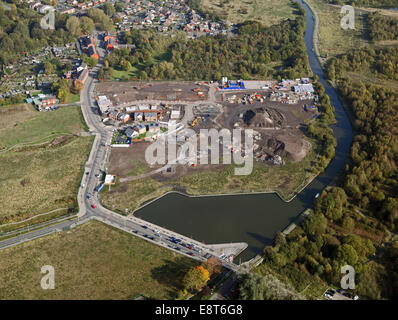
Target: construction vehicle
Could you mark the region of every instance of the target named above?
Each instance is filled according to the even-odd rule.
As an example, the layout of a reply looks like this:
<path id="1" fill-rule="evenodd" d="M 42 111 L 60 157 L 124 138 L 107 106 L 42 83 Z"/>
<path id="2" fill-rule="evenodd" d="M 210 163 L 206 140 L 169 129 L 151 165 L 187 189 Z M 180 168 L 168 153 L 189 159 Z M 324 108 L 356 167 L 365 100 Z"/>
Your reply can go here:
<path id="1" fill-rule="evenodd" d="M 198 123 L 198 122 L 200 119 L 200 118 L 198 115 L 190 124 L 191 127 L 195 127 Z"/>

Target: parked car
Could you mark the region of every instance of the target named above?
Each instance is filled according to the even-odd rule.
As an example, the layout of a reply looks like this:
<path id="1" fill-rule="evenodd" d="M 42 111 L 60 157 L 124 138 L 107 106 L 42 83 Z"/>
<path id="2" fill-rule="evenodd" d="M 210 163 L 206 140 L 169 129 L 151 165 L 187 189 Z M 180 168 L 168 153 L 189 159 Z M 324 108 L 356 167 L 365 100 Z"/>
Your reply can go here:
<path id="1" fill-rule="evenodd" d="M 93 204 L 90 206 L 94 209 L 96 209 L 96 206 Z"/>
<path id="2" fill-rule="evenodd" d="M 332 299 L 333 297 L 333 296 L 327 293 L 325 293 L 324 296 L 328 299 Z"/>

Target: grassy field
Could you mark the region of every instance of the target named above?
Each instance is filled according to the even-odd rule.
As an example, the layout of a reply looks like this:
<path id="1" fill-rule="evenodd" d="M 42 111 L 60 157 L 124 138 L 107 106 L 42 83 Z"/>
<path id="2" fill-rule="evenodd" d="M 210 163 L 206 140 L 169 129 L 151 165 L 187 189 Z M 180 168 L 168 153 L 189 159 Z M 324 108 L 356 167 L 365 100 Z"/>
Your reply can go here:
<path id="1" fill-rule="evenodd" d="M 99 222 L 93 221 L 78 227 L 70 231 L 55 234 L 0 251 L 0 299 L 132 299 L 139 294 L 155 299 L 166 299 L 173 298 L 180 289 L 182 277 L 188 268 L 198 263 L 195 261 L 116 229 L 106 226 Z M 40 284 L 42 275 L 40 271 L 43 265 L 52 265 L 55 270 L 55 290 L 42 290 Z"/>
<path id="2" fill-rule="evenodd" d="M 76 137 L 69 138 L 62 144 L 52 147 L 47 144 L 39 147 L 31 147 L 0 154 L 0 172 L 2 172 L 2 178 L 0 182 L 0 203 L 3 204 L 0 213 L 0 219 L 6 217 L 10 217 L 14 216 L 12 220 L 16 218 L 29 217 L 42 213 L 48 212 L 57 208 L 65 208 L 74 207 L 77 190 L 83 171 L 83 166 L 91 146 L 93 139 L 92 137 Z"/>
<path id="3" fill-rule="evenodd" d="M 0 107 L 0 151 L 20 143 L 37 143 L 48 140 L 48 137 L 63 134 L 78 134 L 85 130 L 85 125 L 79 107 L 63 107 L 55 111 L 47 112 L 38 112 L 30 105 L 24 105 L 5 107 Z"/>
<path id="4" fill-rule="evenodd" d="M 83 166 L 91 148 L 93 137 L 79 136 L 84 130 L 81 113 L 79 107 L 65 107 L 52 112 L 36 112 L 30 104 L 17 106 L 0 108 L 0 139 L 1 143 L 0 156 L 0 170 L 1 174 L 0 187 L 0 202 L 2 206 L 0 213 L 0 222 L 20 221 L 29 217 L 61 208 L 75 208 L 77 191 L 83 171 Z M 59 214 L 63 214 L 66 212 L 61 210 Z"/>
<path id="5" fill-rule="evenodd" d="M 279 23 L 281 21 L 289 18 L 294 20 L 296 13 L 296 9 L 290 0 L 245 0 L 241 1 L 235 0 L 202 0 L 202 6 L 205 11 L 214 12 L 226 21 L 230 23 L 240 23 L 246 20 L 253 20 L 261 22 L 268 26 Z"/>
<path id="6" fill-rule="evenodd" d="M 341 19 L 344 15 L 340 14 L 340 8 L 329 5 L 323 0 L 307 0 L 314 8 L 317 12 L 319 17 L 319 50 L 321 56 L 330 58 L 356 48 L 360 48 L 363 46 L 362 33 L 362 22 L 358 14 L 356 14 L 355 30 L 345 30 L 341 28 Z"/>
<path id="7" fill-rule="evenodd" d="M 69 96 L 69 98 L 67 103 L 72 103 L 79 102 L 80 100 L 80 94 L 76 94 L 72 93 Z"/>

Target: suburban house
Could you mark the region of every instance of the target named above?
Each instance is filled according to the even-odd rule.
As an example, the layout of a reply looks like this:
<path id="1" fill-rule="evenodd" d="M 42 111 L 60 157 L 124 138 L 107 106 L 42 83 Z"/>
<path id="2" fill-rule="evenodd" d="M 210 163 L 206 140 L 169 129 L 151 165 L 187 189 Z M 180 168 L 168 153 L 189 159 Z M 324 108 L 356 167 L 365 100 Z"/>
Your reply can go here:
<path id="1" fill-rule="evenodd" d="M 80 73 L 77 79 L 75 79 L 74 84 L 75 88 L 79 83 L 82 87 L 83 86 L 88 77 L 89 71 L 88 73 L 88 69 L 83 69 Z"/>
<path id="2" fill-rule="evenodd" d="M 120 113 L 117 117 L 118 120 L 124 122 L 126 122 L 130 120 L 130 118 L 129 114 L 124 113 Z"/>
<path id="3" fill-rule="evenodd" d="M 148 131 L 152 133 L 156 133 L 160 131 L 160 128 L 159 123 L 150 123 L 148 126 Z"/>
<path id="4" fill-rule="evenodd" d="M 149 112 L 144 114 L 145 120 L 145 121 L 152 122 L 158 121 L 157 120 L 157 113 L 153 112 Z"/>
<path id="5" fill-rule="evenodd" d="M 138 124 L 140 125 L 136 125 L 134 128 L 134 130 L 138 132 L 138 134 L 142 134 L 146 133 L 147 129 L 146 131 L 146 126 L 142 124 Z"/>
<path id="6" fill-rule="evenodd" d="M 143 121 L 143 115 L 145 115 L 141 112 L 135 112 L 134 115 L 134 120 L 137 121 Z"/>
<path id="7" fill-rule="evenodd" d="M 134 138 L 139 136 L 139 133 L 132 128 L 133 127 L 128 127 L 125 131 L 125 135 L 129 138 Z"/>
<path id="8" fill-rule="evenodd" d="M 116 46 L 116 40 L 115 36 L 110 33 L 111 32 L 106 32 L 104 38 L 105 45 L 107 50 L 109 51 L 114 49 Z"/>

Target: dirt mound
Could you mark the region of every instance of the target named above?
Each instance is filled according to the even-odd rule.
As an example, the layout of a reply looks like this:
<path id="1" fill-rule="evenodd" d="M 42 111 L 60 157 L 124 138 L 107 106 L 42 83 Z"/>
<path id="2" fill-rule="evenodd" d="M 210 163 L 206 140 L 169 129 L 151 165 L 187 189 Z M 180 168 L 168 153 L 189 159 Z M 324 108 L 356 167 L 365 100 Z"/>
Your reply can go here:
<path id="1" fill-rule="evenodd" d="M 301 137 L 298 136 L 291 133 L 285 133 L 287 134 L 278 135 L 277 140 L 281 141 L 281 145 L 279 149 L 276 153 L 289 159 L 293 161 L 300 161 L 305 158 L 305 157 L 311 149 L 312 146 L 310 142 Z"/>
<path id="2" fill-rule="evenodd" d="M 255 109 L 250 109 L 243 113 L 242 119 L 246 127 L 261 129 L 262 128 L 274 128 L 279 127 L 282 125 L 284 118 L 282 114 L 277 111 L 273 109 L 265 108 L 257 108 Z"/>
<path id="3" fill-rule="evenodd" d="M 71 137 L 67 136 L 59 136 L 57 137 L 56 137 L 50 142 L 49 147 L 55 147 L 63 144 L 67 142 Z"/>

